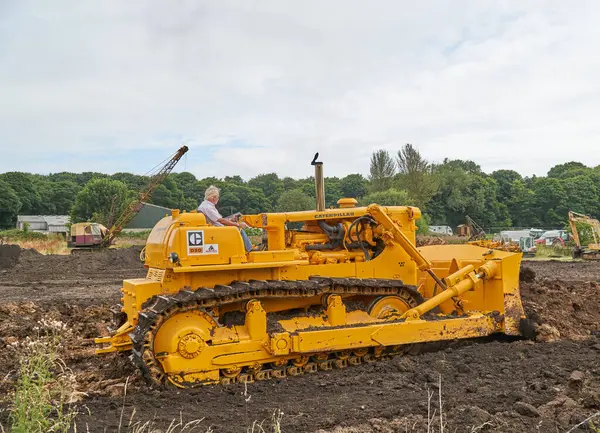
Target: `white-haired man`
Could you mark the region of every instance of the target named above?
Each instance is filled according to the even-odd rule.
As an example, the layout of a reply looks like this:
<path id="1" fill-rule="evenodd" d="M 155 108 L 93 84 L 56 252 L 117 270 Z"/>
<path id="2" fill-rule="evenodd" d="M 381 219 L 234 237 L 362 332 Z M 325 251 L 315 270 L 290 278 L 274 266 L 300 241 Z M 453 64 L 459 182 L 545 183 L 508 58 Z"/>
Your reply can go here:
<path id="1" fill-rule="evenodd" d="M 216 207 L 220 197 L 220 190 L 215 186 L 210 185 L 205 192 L 204 201 L 198 206 L 197 210 L 205 215 L 207 222 L 215 226 L 234 226 L 239 228 L 244 244 L 246 252 L 252 251 L 252 244 L 244 230 L 243 229 L 248 226 L 242 222 L 237 222 L 224 218 L 219 212 Z"/>

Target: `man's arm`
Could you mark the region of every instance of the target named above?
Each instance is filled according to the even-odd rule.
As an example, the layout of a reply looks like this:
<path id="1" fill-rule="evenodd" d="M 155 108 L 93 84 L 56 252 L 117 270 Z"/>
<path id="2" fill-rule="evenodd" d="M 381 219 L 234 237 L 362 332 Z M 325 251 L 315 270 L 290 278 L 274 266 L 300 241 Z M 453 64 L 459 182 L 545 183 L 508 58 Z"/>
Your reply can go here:
<path id="1" fill-rule="evenodd" d="M 244 222 L 238 223 L 234 222 L 225 218 L 221 218 L 216 221 L 226 226 L 234 226 L 240 228 L 246 228 L 247 226 L 247 224 L 243 223 Z"/>

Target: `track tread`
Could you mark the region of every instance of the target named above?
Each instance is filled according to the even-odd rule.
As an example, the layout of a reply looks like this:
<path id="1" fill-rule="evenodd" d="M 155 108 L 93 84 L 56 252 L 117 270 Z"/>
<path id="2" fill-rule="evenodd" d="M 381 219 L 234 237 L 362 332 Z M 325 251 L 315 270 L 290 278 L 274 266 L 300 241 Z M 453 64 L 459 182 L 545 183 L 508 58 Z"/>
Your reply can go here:
<path id="1" fill-rule="evenodd" d="M 195 309 L 206 310 L 210 308 L 253 299 L 278 298 L 303 298 L 326 294 L 339 294 L 381 296 L 399 294 L 402 290 L 409 291 L 418 305 L 424 299 L 414 286 L 407 286 L 399 280 L 386 279 L 334 278 L 316 276 L 305 280 L 286 281 L 282 280 L 263 280 L 235 281 L 228 285 L 217 285 L 213 288 L 199 288 L 193 291 L 189 287 L 171 296 L 163 295 L 154 296 L 143 304 L 145 308 L 139 314 L 138 326 L 129 334 L 133 344 L 132 356 L 134 363 L 138 366 L 145 381 L 151 386 L 162 386 L 166 376 L 151 351 L 151 343 L 160 324 L 174 313 Z M 371 362 L 377 358 L 371 352 L 362 356 L 354 357 L 350 363 L 346 359 L 321 361 L 301 367 L 293 366 L 292 373 L 302 374 L 324 369 L 341 368 L 366 362 Z M 272 370 L 259 376 L 262 378 L 277 377 L 286 377 L 286 369 L 274 374 Z M 240 380 L 225 377 L 220 383 L 232 383 Z M 246 381 L 253 380 L 255 376 L 244 373 L 242 378 Z"/>

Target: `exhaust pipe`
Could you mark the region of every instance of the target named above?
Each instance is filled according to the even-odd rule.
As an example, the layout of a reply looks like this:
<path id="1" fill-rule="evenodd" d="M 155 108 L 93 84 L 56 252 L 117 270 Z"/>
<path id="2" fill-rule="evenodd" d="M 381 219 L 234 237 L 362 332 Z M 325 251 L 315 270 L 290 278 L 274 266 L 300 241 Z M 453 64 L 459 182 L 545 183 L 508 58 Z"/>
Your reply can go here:
<path id="1" fill-rule="evenodd" d="M 316 161 L 319 155 L 318 151 L 314 157 L 311 163 L 315 168 L 315 177 L 316 199 L 316 210 L 321 211 L 325 210 L 325 190 L 323 170 L 323 163 Z"/>

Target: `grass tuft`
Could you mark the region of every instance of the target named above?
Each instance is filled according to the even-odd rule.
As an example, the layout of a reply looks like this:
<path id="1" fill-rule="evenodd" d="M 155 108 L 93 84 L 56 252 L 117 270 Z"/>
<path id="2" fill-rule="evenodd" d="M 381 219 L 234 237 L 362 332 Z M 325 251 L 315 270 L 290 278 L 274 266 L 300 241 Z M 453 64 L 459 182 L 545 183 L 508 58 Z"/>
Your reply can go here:
<path id="1" fill-rule="evenodd" d="M 11 432 L 16 433 L 34 433 L 43 432 L 68 433 L 78 412 L 69 403 L 74 393 L 74 376 L 58 356 L 58 350 L 60 342 L 58 331 L 53 331 L 46 328 L 47 335 L 38 337 L 34 339 L 26 339 L 20 349 L 18 378 L 10 413 Z"/>

